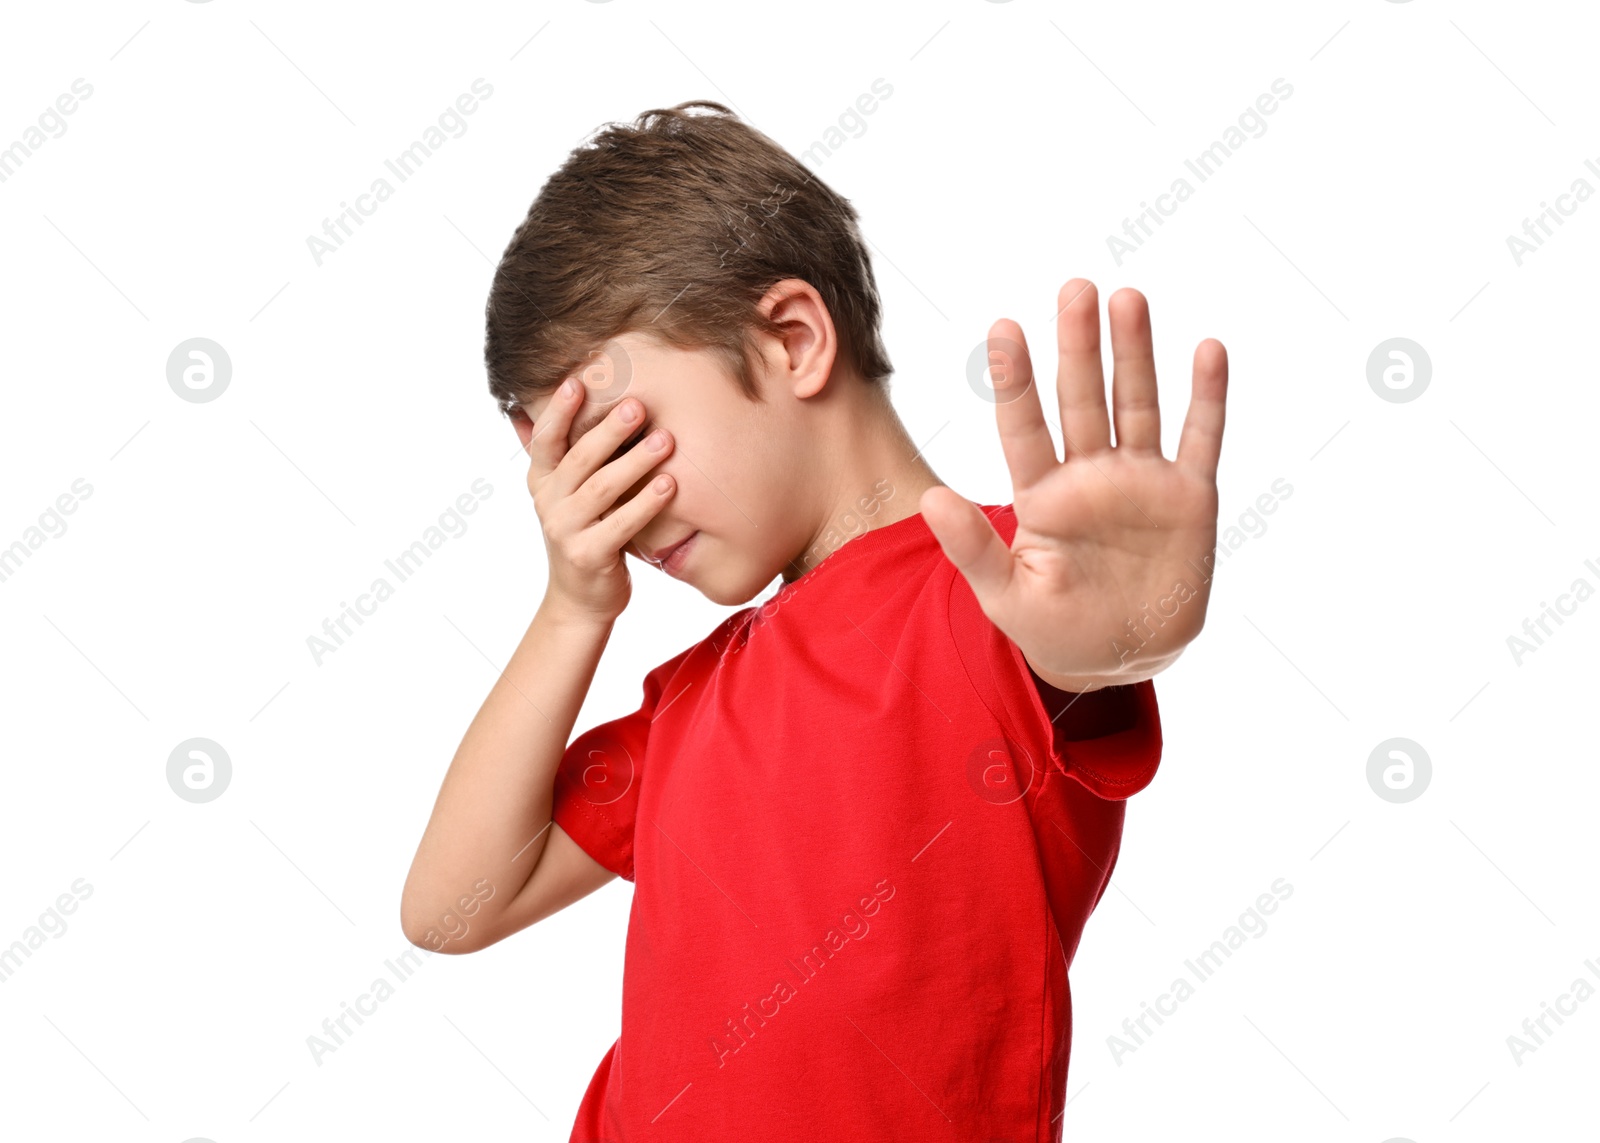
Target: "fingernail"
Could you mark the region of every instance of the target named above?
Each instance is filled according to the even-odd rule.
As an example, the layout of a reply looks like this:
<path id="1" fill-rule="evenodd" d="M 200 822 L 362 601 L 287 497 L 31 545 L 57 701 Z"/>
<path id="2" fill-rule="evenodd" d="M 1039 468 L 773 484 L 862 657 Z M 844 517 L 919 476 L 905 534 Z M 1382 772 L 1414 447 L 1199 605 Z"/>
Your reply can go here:
<path id="1" fill-rule="evenodd" d="M 659 451 L 664 448 L 666 441 L 666 434 L 660 430 L 656 430 L 649 435 L 646 440 L 647 447 L 652 451 Z"/>
<path id="2" fill-rule="evenodd" d="M 637 404 L 630 402 L 621 408 L 620 415 L 624 422 L 631 423 L 637 420 L 639 416 L 639 408 Z"/>
<path id="3" fill-rule="evenodd" d="M 569 378 L 562 383 L 561 392 L 564 397 L 570 398 L 576 395 L 578 391 L 578 386 L 576 380 Z"/>

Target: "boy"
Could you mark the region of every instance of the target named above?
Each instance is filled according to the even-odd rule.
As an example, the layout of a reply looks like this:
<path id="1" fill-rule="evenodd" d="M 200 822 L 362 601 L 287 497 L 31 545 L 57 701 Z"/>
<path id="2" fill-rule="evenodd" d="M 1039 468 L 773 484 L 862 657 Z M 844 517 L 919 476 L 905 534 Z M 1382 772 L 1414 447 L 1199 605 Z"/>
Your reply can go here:
<path id="1" fill-rule="evenodd" d="M 1162 457 L 1147 305 L 1132 289 L 1111 298 L 1116 446 L 1104 399 L 1096 288 L 1069 281 L 1058 298 L 1059 393 L 1067 459 L 1056 460 L 1020 327 L 1004 320 L 989 331 L 996 419 L 1014 488 L 1014 506 L 974 506 L 939 482 L 890 406 L 876 286 L 853 208 L 778 146 L 715 103 L 695 101 L 614 126 L 575 151 L 542 190 L 500 261 L 487 305 L 490 384 L 530 457 L 529 483 L 550 559 L 546 593 L 521 643 L 467 731 L 447 774 L 402 895 L 402 927 L 416 944 L 462 901 L 477 906 L 468 929 L 442 951 L 472 952 L 541 920 L 619 875 L 636 885 L 626 943 L 621 1033 L 588 1085 L 572 1141 L 1059 1140 L 1070 1038 L 1069 962 L 1117 859 L 1125 799 L 1152 780 L 1162 744 L 1152 679 L 1199 633 L 1207 603 L 1226 374 L 1222 344 L 1204 341 L 1195 354 L 1193 397 L 1175 462 Z M 775 596 L 727 617 L 706 638 L 645 673 L 639 710 L 568 739 L 600 654 L 631 590 L 624 552 L 654 564 L 721 605 L 745 604 L 781 575 Z"/>

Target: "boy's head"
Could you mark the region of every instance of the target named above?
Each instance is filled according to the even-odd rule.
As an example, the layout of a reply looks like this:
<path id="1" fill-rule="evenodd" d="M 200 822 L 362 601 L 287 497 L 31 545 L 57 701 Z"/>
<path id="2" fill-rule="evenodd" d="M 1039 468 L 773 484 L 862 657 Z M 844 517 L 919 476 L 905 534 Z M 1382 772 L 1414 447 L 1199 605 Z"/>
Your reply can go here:
<path id="1" fill-rule="evenodd" d="M 644 403 L 648 422 L 672 433 L 674 449 L 658 467 L 677 481 L 672 498 L 628 548 L 639 556 L 698 533 L 680 575 L 718 603 L 748 601 L 779 574 L 792 579 L 838 506 L 867 491 L 845 452 L 862 453 L 863 433 L 894 436 L 898 425 L 886 396 L 891 366 L 879 334 L 880 300 L 854 209 L 781 147 L 716 103 L 694 101 L 642 114 L 632 125 L 614 124 L 576 148 L 541 190 L 498 265 L 488 298 L 485 354 L 491 392 L 525 441 L 561 382 L 572 375 L 587 387 L 568 437 L 572 443 L 626 395 Z"/>

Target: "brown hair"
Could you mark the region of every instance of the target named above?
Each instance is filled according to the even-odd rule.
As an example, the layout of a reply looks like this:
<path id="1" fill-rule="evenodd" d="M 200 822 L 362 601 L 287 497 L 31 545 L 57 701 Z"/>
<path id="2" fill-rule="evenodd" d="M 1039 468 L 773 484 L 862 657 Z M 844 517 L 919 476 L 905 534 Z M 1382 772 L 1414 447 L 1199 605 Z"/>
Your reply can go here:
<path id="1" fill-rule="evenodd" d="M 817 290 L 835 323 L 842 358 L 870 383 L 883 385 L 893 370 L 879 333 L 880 299 L 855 209 L 788 152 L 718 103 L 698 100 L 642 113 L 631 125 L 613 123 L 575 149 L 541 189 L 502 255 L 487 297 L 485 355 L 490 391 L 507 415 L 521 402 L 551 391 L 608 340 L 628 331 L 648 332 L 669 345 L 714 351 L 748 398 L 759 399 L 751 372 L 752 336 L 758 331 L 780 336 L 784 327 L 762 316 L 755 306 L 773 284 L 786 278 L 801 278 Z"/>

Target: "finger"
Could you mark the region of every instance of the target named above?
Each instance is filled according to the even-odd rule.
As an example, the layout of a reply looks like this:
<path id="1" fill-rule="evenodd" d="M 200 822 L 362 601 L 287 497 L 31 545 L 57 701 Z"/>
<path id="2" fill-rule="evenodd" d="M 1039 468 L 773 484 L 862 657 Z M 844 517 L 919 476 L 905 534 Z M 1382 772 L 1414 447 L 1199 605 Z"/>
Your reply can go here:
<path id="1" fill-rule="evenodd" d="M 659 473 L 634 495 L 592 526 L 597 542 L 602 543 L 608 551 L 621 551 L 670 501 L 676 488 L 675 482 L 669 474 Z"/>
<path id="2" fill-rule="evenodd" d="M 1093 454 L 1110 449 L 1110 427 L 1106 404 L 1100 345 L 1100 325 L 1097 289 L 1087 279 L 1072 279 L 1059 292 L 1057 322 L 1058 350 L 1057 394 L 1062 422 L 1065 454 Z"/>
<path id="3" fill-rule="evenodd" d="M 963 575 L 987 615 L 991 601 L 997 601 L 1009 586 L 1013 573 L 1013 563 L 1009 549 L 980 507 L 968 501 L 946 486 L 936 485 L 924 491 L 919 503 L 921 513 L 944 553 Z"/>
<path id="4" fill-rule="evenodd" d="M 1157 378 L 1154 363 L 1151 325 L 1147 299 L 1137 290 L 1125 288 L 1114 293 L 1107 303 L 1114 358 L 1112 396 L 1117 448 L 1160 455 L 1161 447 Z"/>
<path id="5" fill-rule="evenodd" d="M 1195 350 L 1191 400 L 1174 462 L 1215 482 L 1224 427 L 1228 369 L 1227 351 L 1217 339 L 1205 339 Z"/>
<path id="6" fill-rule="evenodd" d="M 987 348 L 990 376 L 994 386 L 997 427 L 1015 492 L 1030 487 L 1058 465 L 1054 443 L 1044 418 L 1023 331 L 1016 322 L 1003 319 L 994 324 L 989 331 Z"/>
<path id="7" fill-rule="evenodd" d="M 661 427 L 646 428 L 644 438 L 618 450 L 614 459 L 597 470 L 581 486 L 574 495 L 574 506 L 585 521 L 604 516 L 622 496 L 637 488 L 653 468 L 663 462 L 671 452 L 673 441 L 670 433 Z"/>
<path id="8" fill-rule="evenodd" d="M 574 495 L 589 478 L 617 452 L 619 446 L 645 434 L 647 427 L 644 407 L 637 398 L 625 397 L 612 406 L 600 421 L 586 431 L 566 452 L 549 477 L 548 484 L 556 495 L 565 497 Z"/>
<path id="9" fill-rule="evenodd" d="M 530 456 L 530 479 L 542 479 L 550 474 L 566 453 L 569 429 L 574 415 L 582 403 L 584 389 L 574 378 L 567 378 L 548 399 L 534 422 L 530 438 L 525 444 Z"/>

